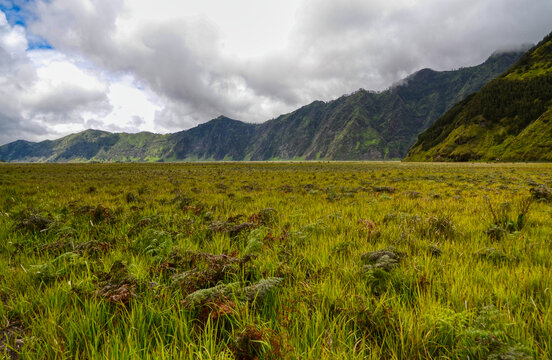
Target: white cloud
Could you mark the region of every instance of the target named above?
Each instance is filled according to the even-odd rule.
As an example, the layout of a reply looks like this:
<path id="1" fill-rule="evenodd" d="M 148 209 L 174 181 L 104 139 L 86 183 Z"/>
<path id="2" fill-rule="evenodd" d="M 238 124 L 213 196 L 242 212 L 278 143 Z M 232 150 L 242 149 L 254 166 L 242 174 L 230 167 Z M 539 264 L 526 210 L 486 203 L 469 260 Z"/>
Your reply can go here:
<path id="1" fill-rule="evenodd" d="M 4 50 L 8 51 L 12 55 L 25 50 L 28 46 L 24 28 L 20 26 L 11 27 L 8 22 L 6 17 L 3 13 L 0 17 L 0 47 Z"/>
<path id="2" fill-rule="evenodd" d="M 108 97 L 113 109 L 106 117 L 102 119 L 102 123 L 113 128 L 117 127 L 121 130 L 130 132 L 134 132 L 138 130 L 151 132 L 158 131 L 154 123 L 155 113 L 163 107 L 159 98 L 152 92 L 137 88 L 135 81 L 132 77 L 127 76 L 109 85 Z"/>
<path id="3" fill-rule="evenodd" d="M 107 84 L 85 70 L 80 68 L 64 55 L 51 50 L 37 50 L 26 53 L 36 70 L 36 78 L 32 85 L 27 88 L 21 99 L 24 113 L 38 117 L 51 114 L 55 117 L 54 122 L 74 122 L 80 115 L 80 111 L 89 111 L 94 107 L 99 114 L 105 114 L 108 109 L 106 99 Z M 66 115 L 62 119 L 59 115 Z"/>
<path id="4" fill-rule="evenodd" d="M 123 129 L 127 131 L 152 130 L 155 111 L 159 109 L 159 105 L 154 105 L 155 94 L 145 88 L 139 88 L 133 81 L 133 76 L 113 76 L 85 59 L 76 55 L 72 57 L 52 49 L 29 49 L 25 29 L 20 26 L 10 26 L 4 14 L 0 12 L 0 144 L 22 138 L 32 140 L 39 140 L 56 137 L 88 128 L 90 123 L 94 123 L 103 128 L 109 127 Z"/>

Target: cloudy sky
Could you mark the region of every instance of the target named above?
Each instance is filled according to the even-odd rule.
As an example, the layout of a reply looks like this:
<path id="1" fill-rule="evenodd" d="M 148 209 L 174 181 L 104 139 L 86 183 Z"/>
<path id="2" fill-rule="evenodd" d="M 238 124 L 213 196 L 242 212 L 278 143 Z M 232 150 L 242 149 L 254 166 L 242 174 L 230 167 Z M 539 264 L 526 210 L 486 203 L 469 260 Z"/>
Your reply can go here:
<path id="1" fill-rule="evenodd" d="M 156 0 L 0 0 L 0 144 L 20 139 L 33 140 L 51 139 L 89 128 L 131 132 L 150 131 L 162 133 L 186 129 L 221 115 L 249 122 L 261 122 L 318 99 L 329 100 L 358 89 L 382 90 L 411 73 L 424 67 L 445 70 L 481 63 L 494 51 L 537 42 L 552 30 L 552 1 L 544 0 Z"/>

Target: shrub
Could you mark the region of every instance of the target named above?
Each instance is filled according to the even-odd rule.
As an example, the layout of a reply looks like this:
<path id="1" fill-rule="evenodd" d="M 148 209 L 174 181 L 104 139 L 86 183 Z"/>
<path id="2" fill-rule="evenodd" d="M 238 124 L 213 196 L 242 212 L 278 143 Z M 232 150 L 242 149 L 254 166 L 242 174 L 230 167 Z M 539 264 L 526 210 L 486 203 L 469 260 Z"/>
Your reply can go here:
<path id="1" fill-rule="evenodd" d="M 531 188 L 530 187 L 530 192 L 533 199 L 537 200 L 541 200 L 548 201 L 552 200 L 552 190 L 546 186 L 544 185 L 539 185 Z"/>
<path id="2" fill-rule="evenodd" d="M 493 222 L 490 227 L 486 232 L 489 237 L 494 240 L 500 240 L 509 232 L 519 231 L 522 230 L 526 223 L 528 214 L 534 199 L 530 197 L 521 199 L 518 204 L 517 209 L 512 209 L 512 202 L 504 202 L 497 206 L 493 206 L 488 197 L 485 195 L 486 202 L 488 206 L 491 216 Z"/>
<path id="3" fill-rule="evenodd" d="M 35 214 L 33 214 L 26 216 L 21 216 L 19 220 L 15 224 L 15 229 L 26 232 L 35 232 L 42 231 L 46 230 L 54 224 L 53 220 L 43 216 Z"/>
<path id="4" fill-rule="evenodd" d="M 125 197 L 127 203 L 132 203 L 137 201 L 137 199 L 136 195 L 132 192 L 128 192 Z"/>
<path id="5" fill-rule="evenodd" d="M 361 256 L 361 259 L 364 264 L 361 270 L 361 274 L 366 280 L 368 285 L 377 293 L 383 291 L 387 286 L 391 271 L 397 267 L 402 259 L 406 257 L 406 253 L 399 251 L 393 247 L 388 247 L 381 250 L 366 253 Z"/>

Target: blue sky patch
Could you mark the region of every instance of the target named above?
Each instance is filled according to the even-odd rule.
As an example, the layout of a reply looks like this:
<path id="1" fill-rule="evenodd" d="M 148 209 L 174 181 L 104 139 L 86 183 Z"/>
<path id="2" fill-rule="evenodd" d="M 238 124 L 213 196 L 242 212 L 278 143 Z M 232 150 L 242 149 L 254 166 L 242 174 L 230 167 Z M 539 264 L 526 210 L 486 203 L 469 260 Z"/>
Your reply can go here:
<path id="1" fill-rule="evenodd" d="M 25 6 L 30 4 L 33 0 L 0 0 L 0 9 L 5 15 L 10 26 L 18 26 L 27 27 L 27 22 L 32 18 L 28 11 L 25 10 Z M 51 49 L 53 48 L 45 38 L 30 34 L 27 32 L 28 50 L 43 49 Z"/>
<path id="2" fill-rule="evenodd" d="M 27 36 L 28 43 L 28 47 L 27 50 L 44 49 L 53 49 L 53 48 L 48 42 L 48 41 L 41 37 L 35 36 Z"/>
<path id="3" fill-rule="evenodd" d="M 18 25 L 22 26 L 26 26 L 25 11 L 22 10 L 21 5 L 29 4 L 29 1 L 14 1 L 0 0 L 0 11 L 4 12 L 6 16 L 8 22 L 11 26 Z"/>

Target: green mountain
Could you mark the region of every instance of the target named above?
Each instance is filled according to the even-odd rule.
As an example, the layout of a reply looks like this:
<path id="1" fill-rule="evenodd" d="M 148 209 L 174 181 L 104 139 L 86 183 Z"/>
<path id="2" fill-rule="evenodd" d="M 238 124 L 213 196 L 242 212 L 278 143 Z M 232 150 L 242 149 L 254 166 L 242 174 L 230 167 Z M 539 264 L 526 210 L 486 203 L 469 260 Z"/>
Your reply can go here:
<path id="1" fill-rule="evenodd" d="M 170 141 L 174 144 L 169 152 L 168 151 L 163 158 L 171 160 L 241 160 L 245 159 L 248 153 L 248 148 L 257 135 L 259 125 L 246 123 L 221 116 L 215 119 L 191 129 L 170 135 Z"/>
<path id="2" fill-rule="evenodd" d="M 295 111 L 260 124 L 250 124 L 230 119 L 222 116 L 191 129 L 172 134 L 162 135 L 143 132 L 138 134 L 112 133 L 95 130 L 89 130 L 56 140 L 36 143 L 24 141 L 17 141 L 0 147 L 0 158 L 6 161 L 45 162 L 90 161 L 168 161 L 191 160 L 260 160 L 293 159 L 371 160 L 398 159 L 403 158 L 419 133 L 427 128 L 457 102 L 462 100 L 502 73 L 520 58 L 522 52 L 510 52 L 493 55 L 481 65 L 449 71 L 420 70 L 402 81 L 397 85 L 383 92 L 371 92 L 361 89 L 353 93 L 328 102 L 316 101 Z"/>
<path id="3" fill-rule="evenodd" d="M 456 105 L 426 131 L 420 135 L 405 160 L 410 161 L 487 161 L 491 160 L 510 161 L 552 161 L 552 33 L 521 57 L 518 62 L 496 79 L 490 82 L 477 92 Z"/>
<path id="4" fill-rule="evenodd" d="M 161 159 L 171 148 L 170 136 L 143 132 L 135 134 L 117 133 L 95 130 L 87 130 L 79 133 L 74 134 L 55 140 L 48 140 L 36 143 L 19 140 L 0 147 L 0 158 L 6 161 L 47 162 L 89 161 L 153 161 Z"/>
<path id="5" fill-rule="evenodd" d="M 261 125 L 258 138 L 250 149 L 251 159 L 291 158 L 349 160 L 375 160 L 403 158 L 419 133 L 431 125 L 436 119 L 457 102 L 479 89 L 487 82 L 493 79 L 515 62 L 522 54 L 522 52 L 495 54 L 481 65 L 457 70 L 440 72 L 426 69 L 417 72 L 389 90 L 378 93 L 360 90 L 352 94 L 326 103 L 317 101 L 296 111 L 265 123 Z"/>

